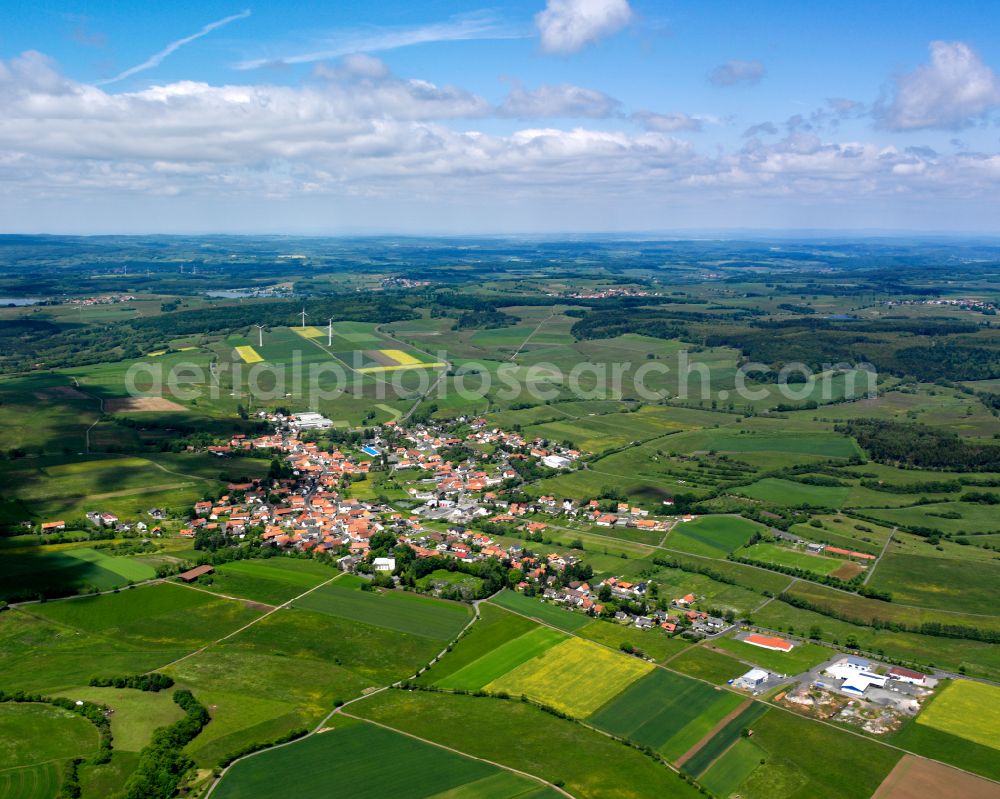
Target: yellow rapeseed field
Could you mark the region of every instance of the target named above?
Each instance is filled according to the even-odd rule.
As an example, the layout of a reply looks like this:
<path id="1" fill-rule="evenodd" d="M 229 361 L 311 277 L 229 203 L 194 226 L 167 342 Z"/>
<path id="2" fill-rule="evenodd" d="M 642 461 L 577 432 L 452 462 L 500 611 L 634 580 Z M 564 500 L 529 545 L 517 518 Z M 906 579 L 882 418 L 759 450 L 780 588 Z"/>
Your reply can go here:
<path id="1" fill-rule="evenodd" d="M 398 365 L 418 365 L 422 362 L 417 358 L 404 351 L 397 349 L 381 349 L 379 352 L 391 359 Z"/>
<path id="2" fill-rule="evenodd" d="M 995 749 L 1000 749 L 1000 687 L 966 680 L 958 680 L 943 689 L 917 717 L 919 723 Z"/>
<path id="3" fill-rule="evenodd" d="M 245 363 L 256 363 L 261 362 L 264 360 L 256 351 L 252 346 L 245 345 L 236 347 L 234 348 L 237 353 Z"/>
<path id="4" fill-rule="evenodd" d="M 326 336 L 326 332 L 318 327 L 312 326 L 308 326 L 304 327 L 292 327 L 291 329 L 300 336 L 307 338 L 318 338 Z"/>
<path id="5" fill-rule="evenodd" d="M 577 638 L 571 638 L 521 665 L 486 686 L 486 690 L 496 692 L 505 691 L 514 696 L 522 694 L 578 718 L 587 717 L 631 684 L 654 668 L 652 664 L 608 649 L 592 642 Z"/>

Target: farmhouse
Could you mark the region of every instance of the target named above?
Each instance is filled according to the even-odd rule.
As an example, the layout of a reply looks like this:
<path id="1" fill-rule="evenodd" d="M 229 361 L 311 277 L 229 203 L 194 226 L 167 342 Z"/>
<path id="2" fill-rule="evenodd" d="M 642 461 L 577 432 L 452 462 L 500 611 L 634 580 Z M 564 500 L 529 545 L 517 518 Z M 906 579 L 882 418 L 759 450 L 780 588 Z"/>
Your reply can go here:
<path id="1" fill-rule="evenodd" d="M 58 521 L 48 522 L 41 525 L 42 532 L 47 532 L 60 531 L 65 529 L 65 522 L 61 520 Z"/>
<path id="2" fill-rule="evenodd" d="M 214 568 L 212 565 L 204 564 L 196 567 L 190 570 L 178 574 L 179 579 L 186 583 L 192 583 L 200 577 L 214 572 Z"/>
<path id="3" fill-rule="evenodd" d="M 396 566 L 396 562 L 395 558 L 387 557 L 378 557 L 374 559 L 373 564 L 375 571 L 382 572 L 391 572 L 395 570 Z"/>
<path id="4" fill-rule="evenodd" d="M 746 643 L 763 648 L 775 651 L 786 652 L 791 651 L 794 645 L 790 642 L 779 637 L 773 636 L 766 636 L 758 634 L 750 634 L 743 639 Z"/>
<path id="5" fill-rule="evenodd" d="M 893 680 L 914 685 L 923 686 L 926 682 L 926 675 L 922 673 L 914 671 L 902 667 L 894 666 L 888 672 L 888 677 Z"/>

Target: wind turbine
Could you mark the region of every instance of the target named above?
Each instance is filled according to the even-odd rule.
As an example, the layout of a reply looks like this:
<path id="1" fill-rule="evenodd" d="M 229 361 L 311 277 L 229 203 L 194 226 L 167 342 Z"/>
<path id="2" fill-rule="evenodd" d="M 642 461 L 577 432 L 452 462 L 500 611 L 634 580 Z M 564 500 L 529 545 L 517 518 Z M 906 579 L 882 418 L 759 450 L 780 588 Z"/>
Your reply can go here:
<path id="1" fill-rule="evenodd" d="M 262 347 L 262 332 L 265 326 L 259 324 L 255 324 L 254 327 L 258 328 L 259 334 L 259 346 Z"/>
<path id="2" fill-rule="evenodd" d="M 332 317 L 328 321 L 328 347 L 332 347 Z"/>
<path id="3" fill-rule="evenodd" d="M 308 316 L 303 307 L 303 309 L 300 313 L 300 314 L 302 318 L 301 327 L 305 329 L 305 322 L 307 316 Z"/>

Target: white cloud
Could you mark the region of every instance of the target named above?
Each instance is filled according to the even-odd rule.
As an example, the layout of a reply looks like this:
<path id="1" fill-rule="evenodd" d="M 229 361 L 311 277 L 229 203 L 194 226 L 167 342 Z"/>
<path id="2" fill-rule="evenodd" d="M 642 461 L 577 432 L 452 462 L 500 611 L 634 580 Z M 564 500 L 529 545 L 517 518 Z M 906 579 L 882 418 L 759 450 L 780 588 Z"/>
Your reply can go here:
<path id="1" fill-rule="evenodd" d="M 445 22 L 409 27 L 358 30 L 342 32 L 324 38 L 319 44 L 303 52 L 285 55 L 247 59 L 234 65 L 241 71 L 279 64 L 288 65 L 319 62 L 357 53 L 384 52 L 405 47 L 436 42 L 525 38 L 525 32 L 500 23 L 494 16 L 484 12 L 476 12 L 457 16 Z"/>
<path id="2" fill-rule="evenodd" d="M 567 54 L 576 52 L 621 29 L 632 19 L 633 14 L 628 0 L 547 0 L 546 8 L 534 17 L 541 39 L 542 50 L 549 53 Z"/>
<path id="3" fill-rule="evenodd" d="M 106 85 L 114 83 L 158 66 L 167 57 L 185 45 L 205 36 L 211 32 L 238 20 L 251 16 L 249 9 L 244 11 L 204 25 L 198 32 L 174 41 L 145 61 L 124 71 L 112 78 L 102 81 L 97 85 Z"/>
<path id="4" fill-rule="evenodd" d="M 505 111 L 464 89 L 394 76 L 379 59 L 359 55 L 317 68 L 310 82 L 300 87 L 262 84 L 222 85 L 183 81 L 118 94 L 64 78 L 41 54 L 29 53 L 0 64 L 0 220 L 31 204 L 74 203 L 81 208 L 116 196 L 129 208 L 148 197 L 203 202 L 211 216 L 237 204 L 324 197 L 349 204 L 354 197 L 385 204 L 419 204 L 422 209 L 480 203 L 484 208 L 547 201 L 550 209 L 578 207 L 582 202 L 603 209 L 660 207 L 664 202 L 717 204 L 739 198 L 791 198 L 793 202 L 845 202 L 910 197 L 923 204 L 928 196 L 976 197 L 995 205 L 1000 185 L 1000 155 L 985 153 L 942 154 L 926 148 L 898 148 L 861 141 L 831 142 L 829 129 L 795 127 L 782 139 L 749 138 L 740 149 L 713 146 L 704 152 L 670 134 L 690 127 L 693 116 L 639 112 L 632 120 L 649 128 L 643 131 L 536 125 L 501 134 L 476 129 L 480 120 L 516 108 L 526 115 L 608 113 L 621 124 L 630 124 L 612 99 L 577 86 L 513 90 Z"/>
<path id="5" fill-rule="evenodd" d="M 526 119 L 552 117 L 579 118 L 607 118 L 616 113 L 620 106 L 619 101 L 601 92 L 567 84 L 557 85 L 543 85 L 531 91 L 527 90 L 519 83 L 515 82 L 510 92 L 497 110 L 500 116 Z"/>
<path id="6" fill-rule="evenodd" d="M 703 124 L 702 120 L 682 112 L 663 114 L 646 111 L 640 111 L 632 114 L 631 119 L 647 130 L 662 132 L 689 131 L 701 131 Z"/>
<path id="7" fill-rule="evenodd" d="M 931 62 L 920 66 L 912 72 L 901 76 L 896 80 L 894 96 L 888 105 L 883 103 L 877 110 L 877 116 L 884 127 L 894 130 L 946 129 L 955 130 L 967 127 L 984 118 L 992 111 L 1000 107 L 1000 79 L 969 45 L 962 42 L 933 41 L 930 45 Z"/>
<path id="8" fill-rule="evenodd" d="M 711 84 L 717 87 L 729 87 L 739 85 L 753 86 L 760 82 L 765 74 L 764 65 L 758 61 L 749 61 L 734 59 L 716 67 L 709 75 L 708 79 Z"/>

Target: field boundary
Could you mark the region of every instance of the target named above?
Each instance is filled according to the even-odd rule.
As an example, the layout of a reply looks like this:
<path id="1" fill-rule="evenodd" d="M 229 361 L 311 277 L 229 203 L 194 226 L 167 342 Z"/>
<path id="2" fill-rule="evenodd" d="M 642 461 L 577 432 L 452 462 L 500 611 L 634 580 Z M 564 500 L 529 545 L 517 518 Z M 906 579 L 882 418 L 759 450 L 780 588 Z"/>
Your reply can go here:
<path id="1" fill-rule="evenodd" d="M 272 609 L 239 628 L 213 641 L 207 643 L 201 647 L 171 662 L 152 670 L 166 669 L 203 652 L 211 647 L 231 638 L 281 610 L 287 608 L 294 602 L 343 576 L 346 572 L 340 572 L 329 579 L 311 588 L 299 595 L 277 606 L 273 606 Z M 169 581 L 163 581 L 171 585 L 196 590 L 203 590 L 186 584 Z M 239 600 L 245 602 L 249 600 Z"/>
<path id="2" fill-rule="evenodd" d="M 470 759 L 488 764 L 498 768 L 535 781 L 553 790 L 570 799 L 577 798 L 564 789 L 537 776 L 510 766 L 504 765 L 491 760 L 473 755 L 432 740 L 421 737 L 412 733 L 397 729 L 383 723 L 351 714 L 340 709 L 339 712 L 346 717 L 365 723 L 371 724 L 401 735 L 405 736 Z"/>
<path id="3" fill-rule="evenodd" d="M 679 769 L 698 752 L 728 724 L 736 718 L 752 704 L 752 700 L 748 698 L 722 719 L 700 740 L 686 752 L 677 759 L 676 764 Z M 720 758 L 728 749 L 719 755 Z"/>

